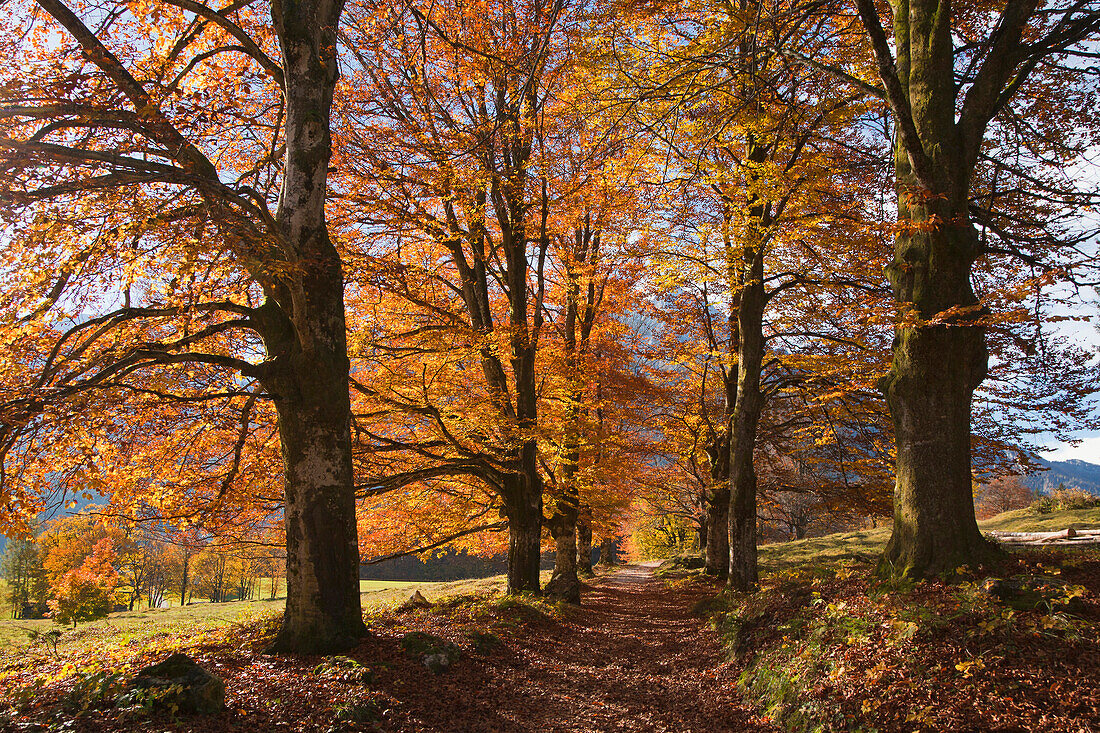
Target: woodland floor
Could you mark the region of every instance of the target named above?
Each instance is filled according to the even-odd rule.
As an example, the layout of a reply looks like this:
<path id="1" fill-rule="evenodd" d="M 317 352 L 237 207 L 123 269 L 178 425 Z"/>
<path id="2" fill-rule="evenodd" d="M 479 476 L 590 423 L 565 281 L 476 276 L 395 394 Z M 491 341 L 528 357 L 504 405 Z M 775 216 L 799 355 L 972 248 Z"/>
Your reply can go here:
<path id="1" fill-rule="evenodd" d="M 997 574 L 1047 574 L 1080 589 L 1085 605 L 1072 615 L 1053 607 L 1017 612 L 980 593 L 980 582 L 953 584 L 937 582 L 884 587 L 861 560 L 780 571 L 770 575 L 762 592 L 749 596 L 717 596 L 715 583 L 685 570 L 658 578 L 650 566 L 627 566 L 587 582 L 581 608 L 483 593 L 438 601 L 431 609 L 369 614 L 370 637 L 342 658 L 271 656 L 262 653 L 276 623 L 249 621 L 214 634 L 140 642 L 107 656 L 90 643 L 84 657 L 70 650 L 59 656 L 40 650 L 0 665 L 0 731 L 379 731 L 399 733 L 418 731 L 708 731 L 1017 731 L 1100 732 L 1100 551 L 1080 553 L 1045 551 L 1014 555 Z M 226 711 L 216 715 L 182 718 L 119 703 L 122 682 L 135 670 L 178 649 L 227 680 Z M 401 639 L 411 632 L 427 632 L 455 644 L 462 652 L 450 670 L 433 674 L 403 648 Z"/>
<path id="2" fill-rule="evenodd" d="M 428 611 L 382 614 L 370 620 L 371 637 L 347 655 L 373 671 L 369 685 L 334 674 L 315 673 L 321 658 L 269 657 L 254 651 L 261 639 L 242 638 L 239 646 L 217 643 L 187 650 L 202 664 L 227 680 L 227 711 L 221 714 L 175 721 L 162 716 L 119 719 L 118 710 L 98 709 L 94 702 L 81 711 L 64 713 L 65 695 L 40 700 L 0 730 L 84 730 L 311 731 L 315 730 L 474 731 L 776 731 L 745 703 L 735 689 L 737 670 L 725 663 L 718 637 L 691 608 L 712 589 L 701 586 L 671 588 L 652 574 L 652 566 L 628 566 L 589 581 L 580 610 L 539 603 L 516 605 L 461 601 Z M 410 630 L 426 631 L 454 642 L 464 650 L 450 671 L 435 675 L 403 652 L 399 639 Z M 501 642 L 480 654 L 471 649 L 471 633 L 491 634 Z"/>

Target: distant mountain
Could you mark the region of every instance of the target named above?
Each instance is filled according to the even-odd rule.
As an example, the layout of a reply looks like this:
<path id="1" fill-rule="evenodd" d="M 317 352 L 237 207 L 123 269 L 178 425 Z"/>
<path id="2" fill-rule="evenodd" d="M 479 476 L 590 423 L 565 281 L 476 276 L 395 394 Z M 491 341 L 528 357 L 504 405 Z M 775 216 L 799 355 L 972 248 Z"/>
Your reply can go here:
<path id="1" fill-rule="evenodd" d="M 1049 470 L 1035 472 L 1022 478 L 1022 484 L 1043 494 L 1048 494 L 1062 486 L 1067 489 L 1076 487 L 1100 497 L 1100 465 L 1078 460 L 1056 461 L 1046 461 L 1039 458 L 1038 463 Z"/>
<path id="2" fill-rule="evenodd" d="M 93 504 L 99 504 L 105 501 L 104 497 L 93 491 L 89 493 L 92 498 L 87 500 L 82 493 L 67 496 L 67 501 L 76 501 L 75 505 L 71 507 L 67 506 L 65 502 L 59 501 L 55 502 L 51 508 L 39 515 L 39 522 L 43 524 L 58 516 L 76 514 Z M 4 551 L 8 543 L 8 537 L 0 533 L 0 556 Z"/>

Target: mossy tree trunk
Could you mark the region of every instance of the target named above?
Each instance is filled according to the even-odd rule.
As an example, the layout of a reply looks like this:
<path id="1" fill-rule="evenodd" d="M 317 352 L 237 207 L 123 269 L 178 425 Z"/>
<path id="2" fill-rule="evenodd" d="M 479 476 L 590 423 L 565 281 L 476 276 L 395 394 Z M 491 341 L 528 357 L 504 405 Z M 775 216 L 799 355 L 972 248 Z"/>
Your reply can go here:
<path id="1" fill-rule="evenodd" d="M 725 432 L 714 435 L 706 449 L 710 458 L 710 485 L 706 493 L 704 542 L 704 572 L 725 581 L 728 576 L 729 562 L 729 536 L 728 532 L 729 492 L 729 447 L 728 428 Z"/>
<path id="2" fill-rule="evenodd" d="M 894 37 L 891 45 L 872 0 L 855 0 L 872 46 L 887 99 L 896 121 L 895 159 L 899 218 L 894 259 L 887 271 L 900 312 L 890 371 L 881 382 L 894 422 L 897 452 L 893 531 L 884 556 L 883 569 L 899 576 L 924 577 L 953 572 L 958 566 L 979 562 L 994 551 L 977 530 L 972 499 L 970 427 L 972 394 L 986 376 L 988 358 L 981 318 L 985 315 L 971 286 L 971 273 L 980 245 L 968 213 L 971 181 L 988 122 L 1001 110 L 1033 67 L 1028 59 L 1042 44 L 1023 46 L 1021 33 L 1038 8 L 1034 0 L 1010 0 L 1004 4 L 994 33 L 966 54 L 979 60 L 966 87 L 956 85 L 953 13 L 949 0 L 895 0 L 892 7 Z"/>
<path id="3" fill-rule="evenodd" d="M 578 574 L 583 577 L 590 577 L 594 575 L 592 563 L 592 510 L 590 506 L 582 504 L 580 509 L 576 527 L 577 569 Z"/>
<path id="4" fill-rule="evenodd" d="M 736 399 L 732 416 L 729 465 L 730 485 L 728 526 L 729 546 L 729 586 L 735 590 L 746 591 L 755 589 L 758 583 L 757 554 L 757 479 L 754 463 L 754 455 L 759 421 L 764 401 L 761 386 L 764 351 L 763 322 L 766 294 L 763 278 L 764 243 L 760 233 L 764 211 L 763 207 L 755 205 L 745 236 L 743 253 L 744 265 L 738 315 L 738 358 Z"/>
<path id="5" fill-rule="evenodd" d="M 543 495 L 542 482 L 537 469 L 537 446 L 531 441 L 523 446 L 520 453 L 518 470 L 514 473 L 506 475 L 502 493 L 505 513 L 508 519 L 509 539 L 507 581 L 507 594 L 540 593 L 541 542 L 543 521 Z"/>
<path id="6" fill-rule="evenodd" d="M 611 567 L 615 564 L 614 541 L 611 537 L 606 537 L 602 539 L 600 546 L 600 554 L 598 564 L 604 567 Z"/>

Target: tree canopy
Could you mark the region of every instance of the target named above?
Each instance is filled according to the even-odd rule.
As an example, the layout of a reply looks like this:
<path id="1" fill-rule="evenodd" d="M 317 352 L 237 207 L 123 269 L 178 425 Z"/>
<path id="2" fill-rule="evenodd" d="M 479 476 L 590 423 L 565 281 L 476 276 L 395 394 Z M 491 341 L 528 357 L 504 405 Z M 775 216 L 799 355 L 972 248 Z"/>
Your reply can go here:
<path id="1" fill-rule="evenodd" d="M 288 604 L 276 649 L 319 653 L 349 647 L 364 633 L 357 582 L 359 561 L 450 548 L 507 556 L 509 592 L 544 591 L 576 603 L 593 544 L 622 536 L 652 512 L 691 526 L 709 570 L 742 591 L 755 587 L 758 528 L 782 522 L 792 536 L 806 532 L 808 512 L 851 521 L 894 513 L 883 570 L 916 577 L 946 572 L 991 552 L 974 523 L 973 486 L 1026 467 L 1039 431 L 1064 435 L 1092 415 L 1097 354 L 1058 335 L 1057 326 L 1097 282 L 1096 169 L 1100 6 L 1093 2 L 895 0 L 639 3 L 589 1 L 241 0 L 218 6 L 198 0 L 19 0 L 0 22 L 0 252 L 0 530 L 25 532 L 53 496 L 98 491 L 112 521 L 236 544 L 285 545 Z M 106 578 L 119 561 L 103 547 L 94 573 L 74 561 L 62 574 Z M 541 553 L 553 550 L 556 570 L 544 590 L 539 578 Z"/>

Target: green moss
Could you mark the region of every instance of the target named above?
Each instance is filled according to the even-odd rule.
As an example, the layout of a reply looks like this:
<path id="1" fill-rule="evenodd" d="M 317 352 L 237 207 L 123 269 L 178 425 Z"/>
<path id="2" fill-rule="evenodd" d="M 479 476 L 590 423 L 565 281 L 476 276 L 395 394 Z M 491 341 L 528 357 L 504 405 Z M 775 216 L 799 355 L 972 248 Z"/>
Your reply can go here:
<path id="1" fill-rule="evenodd" d="M 481 655 L 488 655 L 499 649 L 503 648 L 503 643 L 497 635 L 491 632 L 478 630 L 474 630 L 466 633 L 468 639 L 474 652 Z"/>

